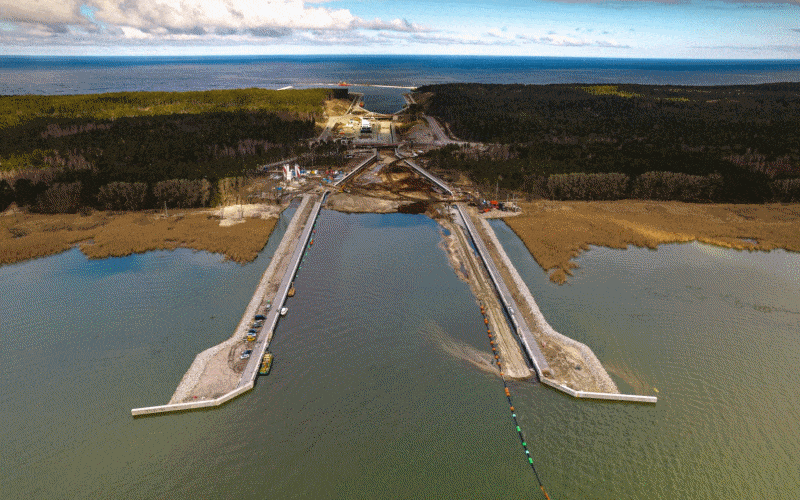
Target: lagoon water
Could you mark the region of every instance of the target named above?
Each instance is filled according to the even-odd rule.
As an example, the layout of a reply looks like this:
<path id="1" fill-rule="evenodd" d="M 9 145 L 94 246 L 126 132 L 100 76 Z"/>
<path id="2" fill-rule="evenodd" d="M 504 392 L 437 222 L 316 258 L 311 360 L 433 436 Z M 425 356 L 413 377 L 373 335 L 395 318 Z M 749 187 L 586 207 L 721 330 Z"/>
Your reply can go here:
<path id="1" fill-rule="evenodd" d="M 155 252 L 118 259 L 89 261 L 76 251 L 0 268 L 2 307 L 2 444 L 4 465 L 0 470 L 0 498 L 198 498 L 398 498 L 522 496 L 534 486 L 511 423 L 499 379 L 444 351 L 442 345 L 461 345 L 489 351 L 480 314 L 466 284 L 457 279 L 438 244 L 440 226 L 422 215 L 348 215 L 323 210 L 313 245 L 296 280 L 297 294 L 288 301 L 289 313 L 279 324 L 271 350 L 277 356 L 272 371 L 252 392 L 216 410 L 133 419 L 129 408 L 166 402 L 196 353 L 230 336 L 285 226 L 285 219 L 257 261 L 242 267 L 202 251 Z"/>
<path id="2" fill-rule="evenodd" d="M 699 499 L 796 498 L 800 493 L 800 400 L 797 396 L 800 374 L 800 254 L 781 251 L 744 253 L 695 243 L 664 245 L 655 251 L 632 247 L 625 251 L 594 247 L 576 260 L 581 267 L 564 287 L 551 283 L 510 228 L 499 220 L 491 224 L 553 328 L 591 346 L 623 392 L 658 395 L 660 401 L 654 406 L 578 402 L 552 392 L 531 390 L 517 406 L 522 414 L 542 424 L 551 463 L 548 473 L 563 480 L 559 498 L 686 498 Z"/>
<path id="3" fill-rule="evenodd" d="M 462 358 L 488 351 L 481 316 L 467 285 L 457 279 L 438 245 L 440 226 L 423 215 L 321 212 L 316 239 L 296 279 L 297 295 L 288 301 L 289 314 L 279 323 L 271 349 L 277 357 L 271 373 L 251 392 L 216 410 L 132 419 L 129 408 L 166 402 L 196 353 L 230 335 L 291 215 L 286 213 L 257 261 L 240 267 L 209 253 L 180 250 L 90 262 L 77 251 L 0 268 L 0 350 L 3 467 L 0 471 L 0 497 L 259 498 L 536 498 L 537 486 L 521 450 L 498 378 Z M 797 399 L 800 317 L 800 256 L 780 251 L 750 254 L 693 244 L 664 246 L 657 251 L 593 249 L 579 259 L 582 267 L 566 286 L 553 285 L 504 222 L 492 224 L 553 327 L 591 345 L 623 390 L 660 395 L 656 406 L 575 400 L 531 381 L 510 384 L 515 406 L 540 474 L 552 498 L 794 498 L 800 491 L 797 457 L 800 453 L 800 403 Z M 452 345 L 468 355 L 452 356 Z"/>

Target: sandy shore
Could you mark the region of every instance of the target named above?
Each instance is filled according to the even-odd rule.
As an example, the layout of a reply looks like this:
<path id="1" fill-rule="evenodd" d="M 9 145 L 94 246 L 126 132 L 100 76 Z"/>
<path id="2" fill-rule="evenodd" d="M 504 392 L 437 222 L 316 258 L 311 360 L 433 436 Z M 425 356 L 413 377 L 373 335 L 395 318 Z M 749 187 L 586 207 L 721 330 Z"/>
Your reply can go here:
<path id="1" fill-rule="evenodd" d="M 565 202 L 543 201 L 519 204 L 524 212 L 519 216 L 507 218 L 506 223 L 522 240 L 541 267 L 550 273 L 550 280 L 559 283 L 565 282 L 577 264 L 572 260 L 592 245 L 624 249 L 631 245 L 654 248 L 661 244 L 693 241 L 742 250 L 769 250 L 780 248 L 792 251 L 800 251 L 800 204 L 777 204 L 755 205 L 729 204 L 699 204 L 629 200 L 603 202 Z"/>
<path id="2" fill-rule="evenodd" d="M 168 217 L 161 212 L 150 211 L 121 213 L 95 212 L 90 215 L 70 214 L 33 214 L 11 210 L 0 215 L 0 264 L 8 264 L 59 253 L 67 250 L 78 244 L 82 252 L 92 259 L 123 256 L 157 250 L 172 250 L 180 247 L 223 254 L 229 259 L 242 263 L 254 260 L 265 245 L 283 207 L 267 205 L 248 206 L 247 215 L 240 219 L 238 206 L 224 209 L 225 219 L 219 219 L 220 209 L 170 210 Z"/>
<path id="3" fill-rule="evenodd" d="M 325 209 L 348 213 L 390 213 L 397 212 L 400 206 L 406 203 L 395 200 L 390 200 L 373 197 L 342 193 L 335 193 L 330 195 L 326 201 Z"/>

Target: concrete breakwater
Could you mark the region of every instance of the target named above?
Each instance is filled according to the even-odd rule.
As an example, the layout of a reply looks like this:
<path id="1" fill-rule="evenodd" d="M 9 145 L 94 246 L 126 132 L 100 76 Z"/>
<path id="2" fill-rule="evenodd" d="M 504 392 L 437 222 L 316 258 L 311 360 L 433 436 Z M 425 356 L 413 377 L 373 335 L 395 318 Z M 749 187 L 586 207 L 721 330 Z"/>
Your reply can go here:
<path id="1" fill-rule="evenodd" d="M 620 394 L 616 386 L 596 356 L 588 346 L 555 331 L 546 320 L 486 220 L 476 215 L 480 223 L 480 231 L 473 225 L 468 209 L 458 204 L 457 209 L 495 285 L 522 345 L 542 382 L 573 397 L 651 403 L 657 402 L 657 397 L 649 396 Z M 519 308 L 515 297 L 528 307 Z M 529 327 L 529 323 L 533 328 L 533 333 Z"/>
<path id="2" fill-rule="evenodd" d="M 317 217 L 328 193 L 322 195 L 321 200 L 316 202 L 312 208 L 298 242 L 294 247 L 290 262 L 281 282 L 274 299 L 272 308 L 266 312 L 266 317 L 264 329 L 267 333 L 257 340 L 253 347 L 253 351 L 236 389 L 241 389 L 254 382 L 264 354 L 268 348 L 273 336 L 279 317 L 279 311 L 284 305 L 290 287 L 312 234 Z"/>
<path id="3" fill-rule="evenodd" d="M 312 196 L 305 194 L 291 221 L 236 329 L 229 339 L 198 354 L 179 384 L 168 404 L 131 409 L 134 416 L 218 406 L 253 388 L 256 373 L 262 356 L 273 336 L 280 308 L 285 300 L 289 285 L 294 275 L 322 203 L 316 202 L 314 207 L 309 207 Z M 267 324 L 262 329 L 255 345 L 247 345 L 244 338 L 256 314 L 268 313 Z M 245 349 L 252 349 L 253 355 L 246 361 L 238 359 Z M 267 303 L 273 306 L 267 312 Z"/>

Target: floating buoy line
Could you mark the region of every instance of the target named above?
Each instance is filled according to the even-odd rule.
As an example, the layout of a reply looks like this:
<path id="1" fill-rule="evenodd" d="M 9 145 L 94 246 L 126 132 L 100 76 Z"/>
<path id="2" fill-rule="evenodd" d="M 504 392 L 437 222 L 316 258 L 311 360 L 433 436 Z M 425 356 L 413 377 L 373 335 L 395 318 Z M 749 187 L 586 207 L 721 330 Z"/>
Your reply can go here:
<path id="1" fill-rule="evenodd" d="M 527 442 L 517 420 L 517 417 L 508 385 L 503 372 L 496 344 L 493 337 L 484 305 L 480 304 L 480 309 L 484 319 L 491 348 L 494 361 L 497 365 L 504 388 L 505 395 L 507 399 L 511 413 L 516 432 L 517 432 L 528 463 L 544 496 L 547 500 L 551 500 L 543 485 L 535 466 L 529 450 Z"/>
<path id="2" fill-rule="evenodd" d="M 481 303 L 480 308 L 485 323 L 494 361 L 497 365 L 504 388 L 504 392 L 507 400 L 515 428 L 520 440 L 527 461 L 534 475 L 542 493 L 547 500 L 551 500 L 539 476 L 529 451 L 527 442 L 519 425 L 511 394 L 504 374 L 502 371 L 502 366 L 497 347 L 493 337 L 485 307 Z M 312 236 L 310 240 L 307 244 L 301 262 L 304 262 L 313 244 L 313 236 L 316 232 L 316 220 L 312 228 Z M 297 270 L 302 269 L 300 265 Z"/>

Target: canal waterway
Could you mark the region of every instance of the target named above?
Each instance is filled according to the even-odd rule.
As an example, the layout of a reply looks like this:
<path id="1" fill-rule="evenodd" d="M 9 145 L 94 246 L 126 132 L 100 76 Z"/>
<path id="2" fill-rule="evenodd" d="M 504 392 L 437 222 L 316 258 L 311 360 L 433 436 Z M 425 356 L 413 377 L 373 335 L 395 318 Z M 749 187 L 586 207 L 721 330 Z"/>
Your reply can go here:
<path id="1" fill-rule="evenodd" d="M 421 214 L 346 214 L 322 210 L 314 239 L 295 281 L 296 290 L 270 348 L 276 356 L 272 372 L 249 393 L 215 410 L 133 419 L 129 408 L 166 402 L 196 354 L 231 335 L 292 214 L 287 210 L 258 260 L 242 266 L 208 253 L 180 249 L 90 262 L 77 250 L 0 268 L 0 404 L 1 498 L 198 498 L 537 498 L 538 487 L 522 455 L 499 379 L 479 366 L 487 343 L 482 318 L 467 285 L 457 279 L 440 247 L 440 225 Z M 658 405 L 579 401 L 532 382 L 510 382 L 516 412 L 540 474 L 552 498 L 794 498 L 800 490 L 797 458 L 800 454 L 800 404 L 797 400 L 800 316 L 800 260 L 796 254 L 735 252 L 695 244 L 662 246 L 658 251 L 592 249 L 579 259 L 581 266 L 567 286 L 552 285 L 505 223 L 491 223 L 549 321 L 559 331 L 591 345 L 623 391 L 659 395 Z"/>
<path id="2" fill-rule="evenodd" d="M 439 244 L 439 225 L 422 215 L 352 215 L 322 211 L 314 241 L 295 282 L 297 293 L 287 304 L 290 313 L 279 323 L 271 349 L 276 357 L 272 372 L 251 392 L 216 410 L 134 419 L 129 414 L 132 407 L 166 402 L 196 354 L 231 335 L 286 225 L 287 213 L 256 262 L 241 266 L 207 253 L 181 250 L 90 262 L 78 250 L 0 268 L 2 307 L 0 350 L 3 466 L 0 470 L 0 498 L 197 498 L 397 498 L 522 496 L 536 487 L 514 434 L 499 379 L 462 358 L 488 349 L 480 313 L 467 285 L 455 277 Z"/>

